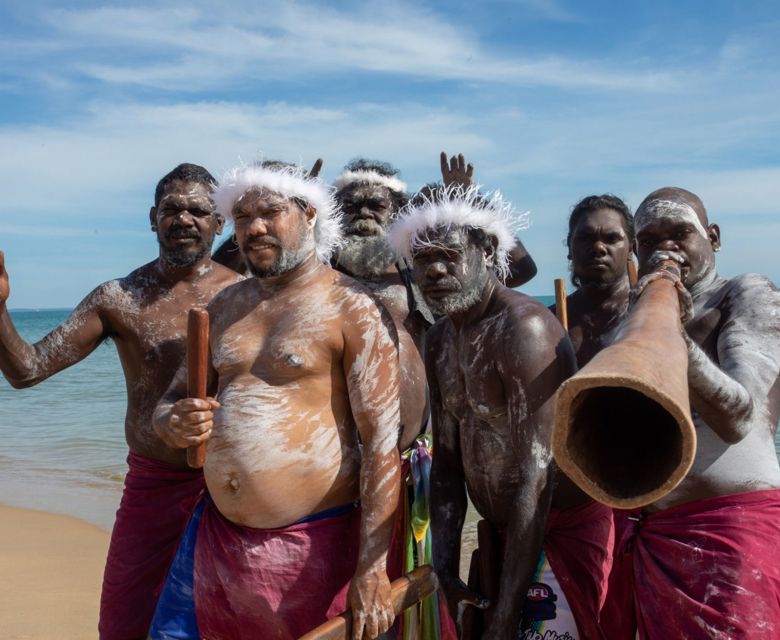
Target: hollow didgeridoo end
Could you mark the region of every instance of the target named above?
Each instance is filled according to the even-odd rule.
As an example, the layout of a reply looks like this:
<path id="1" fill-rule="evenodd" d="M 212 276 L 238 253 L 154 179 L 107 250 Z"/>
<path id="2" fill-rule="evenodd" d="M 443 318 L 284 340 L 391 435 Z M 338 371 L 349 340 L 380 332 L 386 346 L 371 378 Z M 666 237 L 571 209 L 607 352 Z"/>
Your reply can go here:
<path id="1" fill-rule="evenodd" d="M 641 507 L 659 500 L 675 488 L 690 470 L 696 452 L 696 434 L 690 413 L 687 373 L 687 347 L 681 335 L 679 301 L 673 277 L 650 282 L 622 323 L 616 340 L 600 352 L 581 370 L 561 385 L 557 393 L 553 453 L 557 464 L 580 488 L 596 500 L 614 508 L 628 509 Z M 667 270 L 677 269 L 676 265 L 669 265 Z"/>

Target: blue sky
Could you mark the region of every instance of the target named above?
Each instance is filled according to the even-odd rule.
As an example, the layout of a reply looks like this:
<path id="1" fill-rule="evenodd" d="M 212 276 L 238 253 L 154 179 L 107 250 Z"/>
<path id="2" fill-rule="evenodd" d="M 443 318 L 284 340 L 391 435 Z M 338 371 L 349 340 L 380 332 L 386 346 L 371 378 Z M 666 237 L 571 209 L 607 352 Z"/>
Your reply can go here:
<path id="1" fill-rule="evenodd" d="M 522 235 L 541 272 L 525 289 L 532 294 L 550 293 L 553 278 L 566 274 L 564 239 L 570 206 L 586 194 L 612 192 L 624 197 L 633 209 L 649 191 L 668 184 L 698 192 L 724 236 L 719 268 L 725 276 L 755 270 L 780 281 L 777 243 L 780 238 L 780 8 L 775 2 L 577 2 L 562 0 L 411 2 L 221 2 L 157 2 L 144 4 L 5 2 L 0 10 L 0 171 L 4 197 L 0 201 L 0 242 L 12 280 L 11 308 L 72 306 L 99 282 L 124 274 L 157 255 L 147 216 L 157 179 L 180 162 L 202 163 L 217 176 L 241 159 L 277 158 L 309 164 L 319 155 L 325 159 L 324 177 L 332 180 L 350 157 L 365 155 L 394 162 L 412 188 L 438 177 L 438 151 L 463 152 L 475 163 L 478 180 L 488 189 L 498 188 L 522 211 L 530 210 L 532 226 Z"/>

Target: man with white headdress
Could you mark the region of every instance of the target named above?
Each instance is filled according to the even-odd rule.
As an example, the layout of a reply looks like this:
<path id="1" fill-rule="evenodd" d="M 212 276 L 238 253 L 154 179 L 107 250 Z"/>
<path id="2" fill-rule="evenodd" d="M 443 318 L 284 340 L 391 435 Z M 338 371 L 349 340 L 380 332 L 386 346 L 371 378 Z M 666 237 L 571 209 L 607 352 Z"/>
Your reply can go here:
<path id="1" fill-rule="evenodd" d="M 451 613 L 456 618 L 460 603 L 487 608 L 485 637 L 517 639 L 523 604 L 540 558 L 552 490 L 551 437 L 553 422 L 553 399 L 557 386 L 575 370 L 573 348 L 558 321 L 542 304 L 503 285 L 499 279 L 508 272 L 509 253 L 515 243 L 511 228 L 513 209 L 498 193 L 483 198 L 475 187 L 454 186 L 429 190 L 411 203 L 392 226 L 389 238 L 395 251 L 413 261 L 414 276 L 431 310 L 443 317 L 427 332 L 426 365 L 431 397 L 435 450 L 431 480 L 432 523 L 434 564 Z M 459 580 L 460 537 L 467 506 L 467 492 L 477 510 L 498 532 L 500 555 L 495 564 L 496 584 L 481 584 L 479 594 Z M 560 592 L 556 599 L 549 593 L 549 624 L 560 623 L 562 637 L 574 625 Z"/>
<path id="2" fill-rule="evenodd" d="M 213 195 L 217 210 L 232 218 L 238 245 L 253 277 L 223 291 L 208 307 L 211 320 L 209 390 L 208 400 L 186 399 L 185 371 L 180 371 L 155 412 L 155 428 L 170 445 L 184 448 L 206 441 L 205 477 L 209 495 L 193 517 L 158 608 L 151 636 L 163 638 L 186 617 L 195 633 L 207 638 L 296 638 L 349 606 L 353 613 L 353 639 L 372 638 L 388 629 L 393 618 L 385 561 L 399 488 L 398 429 L 398 353 L 390 322 L 360 284 L 326 265 L 340 238 L 339 220 L 330 190 L 297 167 L 276 164 L 238 168 L 228 173 Z"/>

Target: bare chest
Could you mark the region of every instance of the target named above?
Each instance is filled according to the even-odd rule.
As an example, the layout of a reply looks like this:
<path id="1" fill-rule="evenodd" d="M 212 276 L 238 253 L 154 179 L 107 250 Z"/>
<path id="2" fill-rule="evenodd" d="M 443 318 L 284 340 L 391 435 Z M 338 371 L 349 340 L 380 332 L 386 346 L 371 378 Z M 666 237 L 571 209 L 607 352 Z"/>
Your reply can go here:
<path id="1" fill-rule="evenodd" d="M 485 334 L 481 334 L 473 338 L 456 339 L 444 348 L 437 362 L 437 375 L 445 408 L 460 421 L 471 417 L 490 423 L 507 415 L 506 398 L 498 369 L 498 365 L 494 345 L 488 344 Z"/>
<path id="2" fill-rule="evenodd" d="M 212 338 L 211 344 L 213 364 L 222 380 L 247 373 L 272 383 L 281 383 L 311 375 L 330 373 L 341 335 L 336 321 L 325 314 L 313 314 L 305 316 L 298 313 L 269 308 L 264 305 L 248 316 L 220 329 Z"/>

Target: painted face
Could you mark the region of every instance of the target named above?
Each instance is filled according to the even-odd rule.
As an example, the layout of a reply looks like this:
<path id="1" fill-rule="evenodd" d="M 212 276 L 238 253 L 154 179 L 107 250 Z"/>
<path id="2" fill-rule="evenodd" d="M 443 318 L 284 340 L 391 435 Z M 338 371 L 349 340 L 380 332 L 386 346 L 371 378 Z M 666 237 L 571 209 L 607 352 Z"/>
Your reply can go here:
<path id="1" fill-rule="evenodd" d="M 313 226 L 315 213 L 310 207 L 305 212 L 300 203 L 264 189 L 252 189 L 245 193 L 235 204 L 232 212 L 237 242 L 246 260 L 248 268 L 256 277 L 267 277 L 281 274 L 299 265 L 314 248 Z"/>
<path id="2" fill-rule="evenodd" d="M 580 217 L 572 230 L 569 245 L 572 273 L 575 280 L 581 285 L 589 285 L 606 288 L 625 278 L 627 271 L 627 262 L 631 248 L 622 215 L 613 209 L 603 208 L 585 214 Z"/>
<path id="3" fill-rule="evenodd" d="M 466 311 L 479 300 L 488 278 L 488 267 L 484 250 L 478 247 L 463 228 L 447 231 L 429 231 L 426 244 L 413 253 L 413 267 L 415 279 L 422 292 L 429 307 L 434 314 L 445 315 Z"/>
<path id="4" fill-rule="evenodd" d="M 719 234 L 715 224 L 705 228 L 704 223 L 694 209 L 687 203 L 668 200 L 653 200 L 643 205 L 634 217 L 637 233 L 637 248 L 640 271 L 644 271 L 653 253 L 657 251 L 673 251 L 681 255 L 683 259 L 681 273 L 682 283 L 689 289 L 698 282 L 714 268 L 715 264 L 714 250 L 719 247 Z"/>
<path id="5" fill-rule="evenodd" d="M 393 214 L 393 202 L 390 190 L 386 187 L 379 185 L 358 183 L 344 189 L 336 194 L 344 214 L 344 231 L 346 235 L 373 236 L 385 235 L 388 224 Z"/>
<path id="6" fill-rule="evenodd" d="M 199 183 L 175 180 L 167 185 L 157 206 L 153 208 L 150 214 L 153 227 L 155 227 L 162 257 L 169 263 L 175 266 L 190 266 L 196 263 L 210 252 L 215 236 L 221 233 L 224 223 L 223 217 L 215 212 L 208 186 Z"/>

